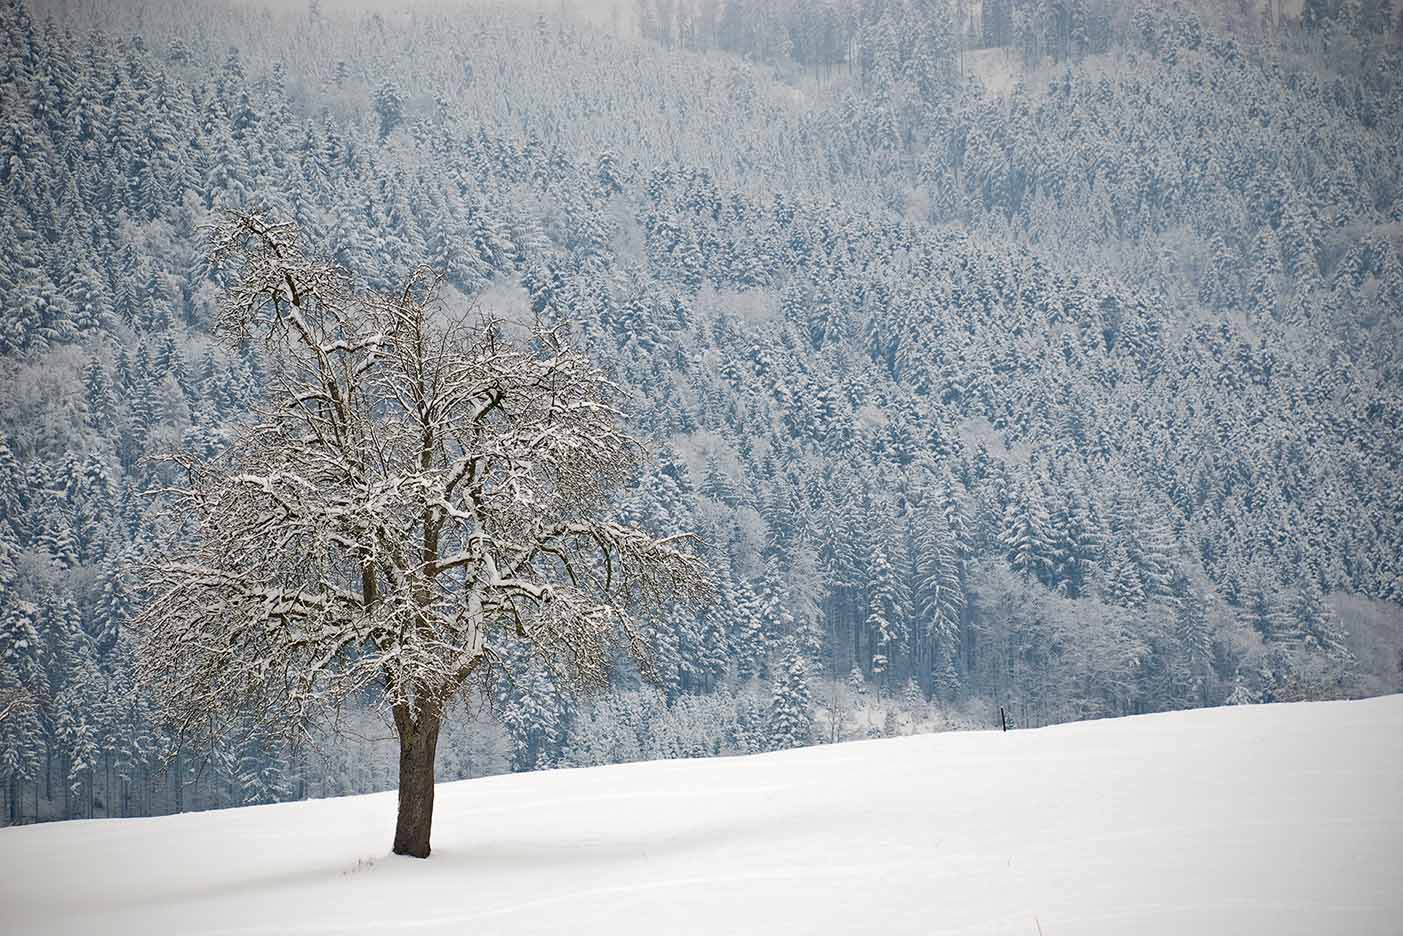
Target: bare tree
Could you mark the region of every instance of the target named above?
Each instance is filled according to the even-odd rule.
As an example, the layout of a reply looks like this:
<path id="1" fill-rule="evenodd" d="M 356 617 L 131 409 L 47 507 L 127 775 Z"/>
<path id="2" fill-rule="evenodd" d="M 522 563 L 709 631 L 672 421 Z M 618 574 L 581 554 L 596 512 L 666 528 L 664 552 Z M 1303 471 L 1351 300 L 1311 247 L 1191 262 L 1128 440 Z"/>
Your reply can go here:
<path id="1" fill-rule="evenodd" d="M 601 519 L 609 495 L 636 470 L 638 444 L 619 428 L 608 381 L 556 331 L 535 327 L 522 346 L 509 341 L 497 320 L 450 321 L 435 298 L 436 280 L 417 271 L 395 296 L 376 296 L 353 285 L 346 273 L 309 255 L 293 226 L 242 213 L 231 216 L 215 237 L 212 261 L 230 276 L 216 331 L 233 340 L 262 339 L 269 350 L 271 383 L 267 404 L 216 461 L 174 456 L 187 481 L 168 493 L 185 525 L 180 553 L 147 570 L 140 675 L 182 737 L 216 731 L 225 716 L 256 721 L 295 736 L 350 696 L 369 692 L 384 705 L 400 742 L 399 804 L 394 853 L 429 856 L 437 737 L 450 701 L 485 671 L 507 641 L 525 641 L 574 686 L 605 683 L 620 643 L 646 670 L 648 654 L 633 615 L 704 596 L 708 578 L 689 536 L 655 539 L 640 530 Z"/>

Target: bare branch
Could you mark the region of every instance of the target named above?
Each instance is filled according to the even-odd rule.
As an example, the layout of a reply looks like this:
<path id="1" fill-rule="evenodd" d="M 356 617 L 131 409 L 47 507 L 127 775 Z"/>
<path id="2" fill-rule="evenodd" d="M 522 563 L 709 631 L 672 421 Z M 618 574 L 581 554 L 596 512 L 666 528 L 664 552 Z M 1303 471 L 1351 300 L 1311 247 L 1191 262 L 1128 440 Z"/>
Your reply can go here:
<path id="1" fill-rule="evenodd" d="M 636 473 L 640 448 L 619 426 L 610 383 L 556 331 L 536 330 L 524 348 L 506 341 L 496 320 L 448 321 L 436 313 L 438 279 L 421 269 L 388 297 L 357 289 L 345 273 L 309 256 L 293 226 L 235 213 L 213 238 L 212 257 L 233 274 L 217 327 L 231 340 L 262 339 L 270 350 L 273 395 L 223 457 L 211 463 L 176 455 L 186 483 L 161 494 L 191 529 L 180 550 L 146 570 L 141 672 L 175 727 L 211 731 L 211 716 L 253 718 L 292 734 L 351 695 L 374 688 L 401 732 L 440 718 L 455 694 L 513 641 L 526 640 L 565 678 L 590 686 L 606 680 L 618 645 L 647 669 L 649 652 L 633 616 L 707 596 L 708 577 L 690 536 L 659 540 L 606 518 L 610 497 Z"/>

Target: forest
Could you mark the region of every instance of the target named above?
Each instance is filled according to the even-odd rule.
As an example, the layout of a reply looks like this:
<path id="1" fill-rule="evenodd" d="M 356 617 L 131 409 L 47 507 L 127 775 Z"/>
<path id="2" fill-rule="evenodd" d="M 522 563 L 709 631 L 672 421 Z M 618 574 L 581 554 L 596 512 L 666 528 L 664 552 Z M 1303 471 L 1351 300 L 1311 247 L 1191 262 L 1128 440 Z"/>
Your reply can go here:
<path id="1" fill-rule="evenodd" d="M 562 329 L 617 386 L 648 455 L 618 505 L 620 517 L 657 535 L 697 532 L 717 587 L 702 610 L 645 621 L 655 671 L 646 677 L 621 655 L 611 690 L 576 698 L 525 647 L 464 698 L 439 747 L 440 778 L 658 758 L 725 755 L 923 731 L 1057 722 L 1225 704 L 1360 697 L 1403 690 L 1403 18 L 1389 0 L 1135 0 L 622 0 L 584 18 L 556 5 L 292 3 L 149 0 L 0 0 L 0 388 L 0 761 L 5 823 L 161 813 L 384 789 L 394 785 L 394 751 L 372 706 L 345 708 L 320 737 L 293 747 L 246 731 L 203 749 L 170 732 L 135 679 L 140 572 L 182 536 L 162 506 L 170 451 L 216 456 L 264 398 L 266 371 L 259 344 L 218 342 L 211 333 L 226 282 L 210 261 L 209 232 L 226 210 L 255 210 L 295 223 L 317 250 L 373 287 L 390 291 L 421 263 L 442 274 L 447 305 Z"/>

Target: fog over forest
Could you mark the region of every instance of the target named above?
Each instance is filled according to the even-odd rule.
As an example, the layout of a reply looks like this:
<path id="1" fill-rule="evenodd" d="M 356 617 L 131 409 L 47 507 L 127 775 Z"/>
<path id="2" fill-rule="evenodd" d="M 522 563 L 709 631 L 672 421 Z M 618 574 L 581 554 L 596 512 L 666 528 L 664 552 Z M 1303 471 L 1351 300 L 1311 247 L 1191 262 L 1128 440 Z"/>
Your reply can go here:
<path id="1" fill-rule="evenodd" d="M 0 770 L 6 823 L 156 814 L 392 789 L 399 769 L 393 711 L 366 681 L 317 724 L 276 731 L 273 696 L 251 697 L 216 725 L 176 721 L 149 670 L 159 567 L 216 538 L 174 492 L 207 466 L 242 464 L 251 427 L 287 401 L 283 350 L 228 325 L 242 275 L 212 256 L 212 234 L 239 217 L 295 228 L 311 271 L 334 265 L 366 293 L 407 296 L 406 277 L 423 265 L 440 277 L 431 316 L 506 319 L 505 338 L 544 356 L 555 340 L 598 370 L 624 431 L 644 443 L 602 511 L 627 561 L 657 558 L 627 532 L 694 546 L 713 586 L 707 599 L 634 614 L 597 674 L 608 687 L 574 691 L 593 645 L 561 662 L 537 651 L 554 618 L 504 609 L 460 644 L 490 662 L 467 669 L 437 743 L 437 779 L 664 758 L 721 756 L 918 733 L 1053 723 L 1233 704 L 1357 698 L 1403 691 L 1403 12 L 1389 0 L 1126 2 L 1106 0 L 524 0 L 508 4 L 341 0 L 0 0 L 0 306 Z M 372 634 L 346 653 L 353 662 L 402 656 Z M 193 639 L 170 659 L 217 652 Z"/>

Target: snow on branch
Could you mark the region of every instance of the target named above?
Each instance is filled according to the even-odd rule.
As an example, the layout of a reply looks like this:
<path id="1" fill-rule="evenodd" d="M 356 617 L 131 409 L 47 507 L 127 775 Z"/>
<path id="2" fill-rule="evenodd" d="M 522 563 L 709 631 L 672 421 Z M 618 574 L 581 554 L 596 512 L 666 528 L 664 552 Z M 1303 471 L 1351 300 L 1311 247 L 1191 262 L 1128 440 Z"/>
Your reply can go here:
<path id="1" fill-rule="evenodd" d="M 439 716 L 448 700 L 508 641 L 526 640 L 560 672 L 586 685 L 606 679 L 615 645 L 623 645 L 646 669 L 648 653 L 633 616 L 707 596 L 710 582 L 690 536 L 660 540 L 607 519 L 610 496 L 638 470 L 639 445 L 620 428 L 609 381 L 557 332 L 536 328 L 522 346 L 506 340 L 500 323 L 489 318 L 451 320 L 436 303 L 437 278 L 419 270 L 392 296 L 359 290 L 344 272 L 311 258 L 293 227 L 249 214 L 230 216 L 214 238 L 212 256 L 230 284 L 217 329 L 231 340 L 263 339 L 272 351 L 270 399 L 224 455 L 212 462 L 176 455 L 187 481 L 168 498 L 190 530 L 180 549 L 146 571 L 142 675 L 178 728 L 210 725 L 211 713 L 253 716 L 293 731 L 349 695 L 374 687 L 398 721 Z"/>

